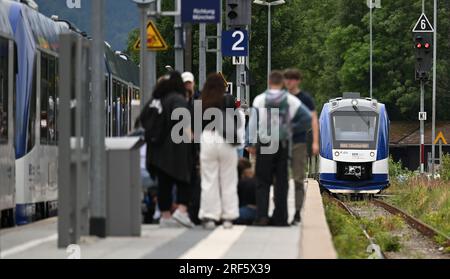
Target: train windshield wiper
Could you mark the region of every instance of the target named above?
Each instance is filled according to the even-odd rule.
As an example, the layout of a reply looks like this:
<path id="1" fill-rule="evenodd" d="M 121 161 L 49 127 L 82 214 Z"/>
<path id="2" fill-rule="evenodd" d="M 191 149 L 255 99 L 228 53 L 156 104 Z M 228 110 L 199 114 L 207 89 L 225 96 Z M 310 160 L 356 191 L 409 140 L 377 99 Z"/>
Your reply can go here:
<path id="1" fill-rule="evenodd" d="M 365 123 L 366 125 L 370 130 L 370 120 L 369 120 L 366 122 L 364 117 L 360 110 L 355 106 L 353 106 L 353 108 L 358 115 L 363 121 L 364 125 Z"/>

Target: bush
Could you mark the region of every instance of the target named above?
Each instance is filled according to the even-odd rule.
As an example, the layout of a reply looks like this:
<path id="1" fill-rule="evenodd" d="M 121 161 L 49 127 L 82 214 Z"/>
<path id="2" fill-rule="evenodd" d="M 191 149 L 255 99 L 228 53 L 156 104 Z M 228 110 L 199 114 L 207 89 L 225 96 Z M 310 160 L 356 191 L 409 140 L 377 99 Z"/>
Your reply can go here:
<path id="1" fill-rule="evenodd" d="M 392 180 L 405 181 L 409 179 L 409 178 L 413 176 L 413 172 L 409 171 L 408 169 L 404 168 L 402 163 L 401 160 L 397 162 L 390 155 L 389 160 L 389 171 L 390 179 Z"/>
<path id="2" fill-rule="evenodd" d="M 450 154 L 445 154 L 442 159 L 442 163 L 440 167 L 441 168 L 440 171 L 441 179 L 442 179 L 446 181 L 450 181 Z"/>

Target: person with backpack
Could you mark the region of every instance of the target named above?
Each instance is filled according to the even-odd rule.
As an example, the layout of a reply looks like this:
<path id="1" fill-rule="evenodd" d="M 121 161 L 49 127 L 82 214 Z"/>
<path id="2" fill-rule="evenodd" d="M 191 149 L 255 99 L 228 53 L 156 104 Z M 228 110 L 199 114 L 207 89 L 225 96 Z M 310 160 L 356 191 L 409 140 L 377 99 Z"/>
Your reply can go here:
<path id="1" fill-rule="evenodd" d="M 300 100 L 293 96 L 283 89 L 284 85 L 284 80 L 283 73 L 279 71 L 273 71 L 269 77 L 269 89 L 255 98 L 249 125 L 249 130 L 256 130 L 256 132 L 249 131 L 249 144 L 251 144 L 250 152 L 256 155 L 256 164 L 255 171 L 258 182 L 256 194 L 257 216 L 254 225 L 261 226 L 273 225 L 276 226 L 288 226 L 288 213 L 287 209 L 288 185 L 288 165 L 292 135 L 296 131 L 309 129 L 311 122 L 311 113 L 307 107 L 302 104 Z M 275 207 L 271 220 L 268 215 L 270 188 L 274 181 L 274 199 Z M 267 148 L 272 146 L 276 146 L 276 148 Z"/>
<path id="2" fill-rule="evenodd" d="M 215 222 L 223 221 L 224 228 L 228 229 L 232 228 L 233 221 L 239 217 L 239 209 L 237 188 L 238 180 L 237 166 L 238 160 L 237 146 L 240 144 L 238 139 L 243 137 L 237 135 L 240 125 L 241 119 L 240 112 L 238 112 L 238 117 L 235 117 L 235 104 L 233 96 L 225 93 L 226 89 L 223 80 L 219 74 L 210 74 L 204 86 L 202 93 L 202 107 L 204 118 L 210 113 L 212 114 L 217 113 L 215 117 L 203 121 L 203 131 L 201 137 L 200 157 L 201 167 L 201 202 L 200 206 L 199 217 L 202 221 L 205 229 L 213 230 L 216 226 Z"/>
<path id="3" fill-rule="evenodd" d="M 301 220 L 301 215 L 300 213 L 303 206 L 305 191 L 304 187 L 305 169 L 307 162 L 308 153 L 307 138 L 307 132 L 300 132 L 293 135 L 292 162 L 292 172 L 295 183 L 295 202 L 296 210 L 293 223 L 299 223 Z M 303 80 L 303 74 L 297 69 L 287 69 L 284 74 L 286 88 L 289 92 L 292 95 L 299 99 L 303 104 L 307 106 L 312 113 L 312 134 L 311 155 L 318 155 L 319 151 L 319 123 L 314 101 L 310 94 L 300 88 Z"/>
<path id="4" fill-rule="evenodd" d="M 187 142 L 175 143 L 171 136 L 172 129 L 178 122 L 171 120 L 172 112 L 179 108 L 188 109 L 188 104 L 185 97 L 185 90 L 181 75 L 177 72 L 172 72 L 158 83 L 153 93 L 153 97 L 145 106 L 140 116 L 141 125 L 145 130 L 145 137 L 147 144 L 147 170 L 158 179 L 158 205 L 161 212 L 160 227 L 164 228 L 185 226 L 190 228 L 194 226 L 189 217 L 188 212 L 191 191 L 190 186 L 191 177 L 192 155 L 191 143 Z M 172 199 L 173 188 L 176 184 L 176 195 L 178 206 L 172 216 L 171 210 L 173 198 Z M 190 127 L 186 127 L 186 133 L 190 134 Z"/>

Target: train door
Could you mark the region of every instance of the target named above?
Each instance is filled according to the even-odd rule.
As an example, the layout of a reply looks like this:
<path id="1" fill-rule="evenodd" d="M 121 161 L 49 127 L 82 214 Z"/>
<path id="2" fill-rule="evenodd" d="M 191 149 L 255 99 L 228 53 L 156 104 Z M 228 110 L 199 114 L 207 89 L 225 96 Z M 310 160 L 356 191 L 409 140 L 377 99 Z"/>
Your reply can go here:
<path id="1" fill-rule="evenodd" d="M 39 164 L 41 171 L 41 184 L 44 190 L 44 196 L 41 200 L 43 203 L 42 214 L 44 218 L 54 214 L 56 210 L 57 190 L 57 110 L 58 96 L 57 92 L 58 70 L 58 60 L 56 55 L 49 54 L 44 52 L 40 52 L 40 66 L 39 93 L 38 103 L 39 107 L 39 155 Z"/>
<path id="2" fill-rule="evenodd" d="M 15 84 L 14 80 L 15 64 L 15 50 L 13 41 L 0 36 L 0 204 L 1 220 L 0 227 L 8 227 L 14 225 L 15 192 L 15 163 L 14 140 L 14 90 Z"/>

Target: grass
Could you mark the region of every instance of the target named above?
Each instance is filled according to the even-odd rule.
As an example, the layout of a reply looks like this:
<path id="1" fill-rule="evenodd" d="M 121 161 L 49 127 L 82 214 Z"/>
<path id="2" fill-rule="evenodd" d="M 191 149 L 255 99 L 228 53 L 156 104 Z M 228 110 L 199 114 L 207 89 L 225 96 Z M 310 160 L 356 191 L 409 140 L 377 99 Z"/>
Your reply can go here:
<path id="1" fill-rule="evenodd" d="M 362 232 L 359 226 L 359 222 L 349 215 L 341 208 L 332 202 L 326 195 L 324 198 L 324 203 L 327 220 L 333 237 L 333 242 L 340 259 L 366 259 L 368 256 L 366 250 L 369 243 Z"/>
<path id="2" fill-rule="evenodd" d="M 388 200 L 391 203 L 404 210 L 408 213 L 417 218 L 448 236 L 450 235 L 450 155 L 445 155 L 441 166 L 439 172 L 441 179 L 433 181 L 427 179 L 407 170 L 403 167 L 401 162 L 394 162 L 390 157 L 389 165 L 389 169 L 391 180 L 391 187 L 386 192 L 396 194 Z M 443 238 L 438 238 L 437 240 L 442 246 L 445 242 Z M 446 251 L 450 253 L 450 247 L 446 247 Z"/>
<path id="3" fill-rule="evenodd" d="M 324 197 L 325 212 L 332 236 L 334 245 L 340 259 L 366 259 L 370 256 L 366 251 L 370 243 L 364 235 L 360 227 L 361 223 L 371 237 L 372 236 L 383 252 L 394 252 L 400 250 L 401 247 L 400 238 L 392 234 L 392 231 L 401 229 L 404 224 L 401 218 L 395 216 L 379 217 L 372 220 L 364 218 L 357 220 L 351 216 L 345 211 L 334 203 L 328 197 Z"/>
<path id="4" fill-rule="evenodd" d="M 404 210 L 413 216 L 421 220 L 427 224 L 447 235 L 450 235 L 450 182 L 442 180 L 433 181 L 429 181 L 425 178 L 417 177 L 411 177 L 405 181 L 399 181 L 393 180 L 390 190 L 388 191 L 397 194 L 387 201 Z M 440 244 L 444 244 L 444 239 L 436 239 Z"/>

